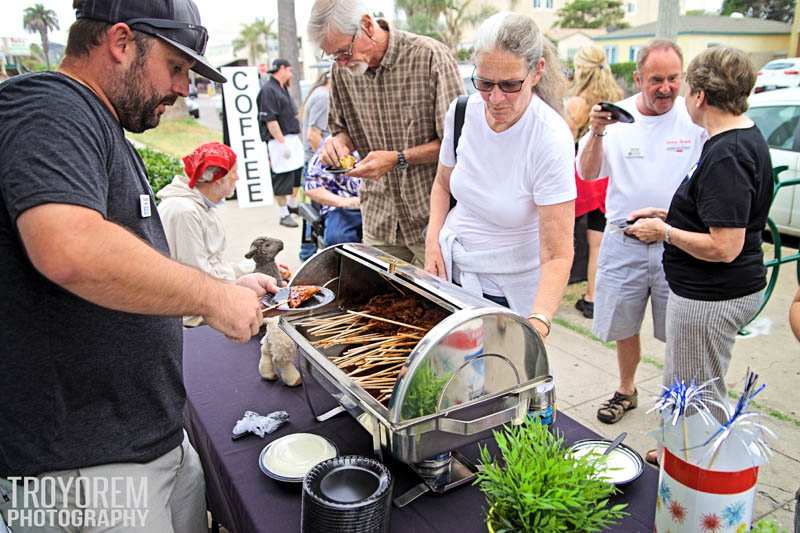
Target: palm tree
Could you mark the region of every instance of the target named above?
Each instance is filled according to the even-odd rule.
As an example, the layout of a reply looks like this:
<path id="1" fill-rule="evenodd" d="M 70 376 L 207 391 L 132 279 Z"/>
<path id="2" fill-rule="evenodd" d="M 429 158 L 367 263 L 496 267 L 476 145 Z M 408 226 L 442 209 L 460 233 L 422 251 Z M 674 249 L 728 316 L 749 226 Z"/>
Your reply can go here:
<path id="1" fill-rule="evenodd" d="M 262 18 L 257 18 L 252 24 L 242 24 L 242 28 L 239 36 L 233 42 L 233 48 L 235 53 L 243 49 L 247 49 L 249 64 L 254 65 L 258 64 L 258 59 L 268 50 L 266 45 L 268 40 L 278 37 L 272 29 L 273 21 L 267 22 Z"/>
<path id="2" fill-rule="evenodd" d="M 59 29 L 58 15 L 52 10 L 46 9 L 43 4 L 35 4 L 34 6 L 26 8 L 24 12 L 23 24 L 25 29 L 32 33 L 39 33 L 41 38 L 43 52 L 47 69 L 50 69 L 48 32 L 55 29 Z"/>
<path id="3" fill-rule="evenodd" d="M 473 0 L 448 0 L 445 10 L 443 11 L 444 25 L 441 35 L 442 41 L 451 49 L 454 54 L 458 53 L 459 46 L 461 43 L 466 26 L 477 26 L 484 20 L 495 14 L 499 10 L 493 5 L 482 4 L 478 9 L 473 6 Z"/>
<path id="4" fill-rule="evenodd" d="M 298 107 L 301 100 L 300 86 L 299 82 L 301 78 L 300 65 L 298 55 L 298 39 L 295 14 L 295 4 L 294 0 L 278 0 L 279 53 L 281 57 L 288 60 L 291 64 L 294 78 L 290 86 L 290 92 Z"/>

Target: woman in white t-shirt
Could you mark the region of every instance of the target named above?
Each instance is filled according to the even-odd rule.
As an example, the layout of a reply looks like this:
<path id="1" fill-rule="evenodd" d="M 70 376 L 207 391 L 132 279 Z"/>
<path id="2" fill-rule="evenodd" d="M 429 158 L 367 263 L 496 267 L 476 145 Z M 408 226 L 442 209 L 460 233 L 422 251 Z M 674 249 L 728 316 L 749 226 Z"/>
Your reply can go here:
<path id="1" fill-rule="evenodd" d="M 469 97 L 457 152 L 453 148 L 455 101 L 447 113 L 436 179 L 431 192 L 431 211 L 426 242 L 426 270 L 504 305 L 529 319 L 542 336 L 546 336 L 568 280 L 573 254 L 574 200 L 576 196 L 574 177 L 574 147 L 571 133 L 560 112 L 565 82 L 553 49 L 530 17 L 505 12 L 489 17 L 478 30 L 475 45 L 473 84 L 479 92 Z M 451 192 L 458 202 L 449 212 Z"/>

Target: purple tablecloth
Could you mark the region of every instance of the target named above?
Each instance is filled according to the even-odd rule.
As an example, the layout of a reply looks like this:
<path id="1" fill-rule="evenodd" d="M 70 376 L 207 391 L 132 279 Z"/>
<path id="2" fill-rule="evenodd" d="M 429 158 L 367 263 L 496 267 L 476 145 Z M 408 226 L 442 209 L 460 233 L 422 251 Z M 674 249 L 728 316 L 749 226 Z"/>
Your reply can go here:
<path id="1" fill-rule="evenodd" d="M 258 468 L 258 457 L 264 446 L 272 440 L 293 432 L 313 432 L 327 437 L 335 442 L 341 454 L 371 455 L 371 436 L 348 415 L 340 415 L 323 423 L 314 421 L 301 388 L 290 389 L 281 384 L 263 381 L 258 373 L 259 346 L 257 340 L 236 345 L 208 327 L 186 330 L 184 337 L 184 376 L 187 394 L 186 425 L 190 438 L 201 458 L 205 472 L 209 507 L 216 520 L 233 533 L 271 533 L 299 531 L 301 504 L 300 484 L 286 484 L 269 479 Z M 453 532 L 464 533 L 485 531 L 485 498 L 476 486 L 464 486 L 444 495 L 424 495 L 406 507 L 392 510 L 392 532 Z M 629 516 L 609 531 L 630 532 L 650 532 L 654 521 L 657 471 L 649 466 L 639 479 L 627 487 L 615 500 L 628 502 Z M 290 413 L 290 423 L 263 439 L 251 436 L 235 441 L 231 440 L 231 429 L 246 409 L 265 414 L 279 409 Z M 568 442 L 597 435 L 561 413 L 556 425 Z M 391 461 L 389 466 L 395 478 L 395 497 L 417 483 L 417 479 L 407 466 Z M 477 456 L 477 445 L 472 445 L 459 450 L 474 460 Z"/>

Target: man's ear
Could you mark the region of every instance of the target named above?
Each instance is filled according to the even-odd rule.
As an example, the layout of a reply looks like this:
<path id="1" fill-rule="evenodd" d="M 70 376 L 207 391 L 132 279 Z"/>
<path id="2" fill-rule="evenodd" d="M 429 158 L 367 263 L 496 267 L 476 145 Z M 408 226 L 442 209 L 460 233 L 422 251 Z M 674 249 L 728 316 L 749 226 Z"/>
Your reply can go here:
<path id="1" fill-rule="evenodd" d="M 641 89 L 641 78 L 640 74 L 638 70 L 633 71 L 633 79 L 637 88 Z"/>
<path id="2" fill-rule="evenodd" d="M 365 13 L 360 20 L 360 28 L 368 37 L 372 38 L 374 33 L 373 26 L 373 22 L 371 16 Z"/>
<path id="3" fill-rule="evenodd" d="M 110 55 L 117 63 L 128 63 L 132 57 L 136 54 L 133 30 L 125 23 L 117 23 L 110 27 L 106 33 L 107 40 L 106 45 Z"/>

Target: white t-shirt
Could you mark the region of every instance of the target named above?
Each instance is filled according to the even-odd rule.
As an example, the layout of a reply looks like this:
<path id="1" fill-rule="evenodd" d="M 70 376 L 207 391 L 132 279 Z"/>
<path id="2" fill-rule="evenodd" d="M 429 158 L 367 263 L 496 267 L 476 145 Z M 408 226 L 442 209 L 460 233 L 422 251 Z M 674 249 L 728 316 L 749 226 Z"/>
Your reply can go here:
<path id="1" fill-rule="evenodd" d="M 453 168 L 449 188 L 458 202 L 446 219 L 445 226 L 456 234 L 466 251 L 487 250 L 529 242 L 538 251 L 539 243 L 539 221 L 537 205 L 551 205 L 573 200 L 576 196 L 574 172 L 574 144 L 570 130 L 562 117 L 535 94 L 524 114 L 510 129 L 497 133 L 490 128 L 485 117 L 485 103 L 478 92 L 469 97 L 466 109 L 464 124 L 459 142 L 457 164 L 453 149 L 455 100 L 448 109 L 439 160 L 442 165 Z M 503 294 L 491 275 L 483 275 L 480 280 L 485 293 L 498 296 Z M 538 263 L 531 268 L 538 269 Z"/>
<path id="2" fill-rule="evenodd" d="M 662 115 L 646 116 L 639 112 L 636 105 L 637 94 L 615 104 L 631 113 L 636 121 L 632 124 L 616 123 L 606 127 L 607 134 L 603 139 L 603 161 L 599 176 L 610 176 L 606 199 L 606 219 L 611 222 L 626 220 L 630 212 L 645 207 L 657 207 L 667 209 L 676 190 L 688 172 L 699 160 L 703 144 L 707 138 L 705 130 L 693 123 L 686 110 L 684 98 L 678 97 L 670 111 Z M 579 158 L 591 134 L 590 130 L 580 141 Z"/>

